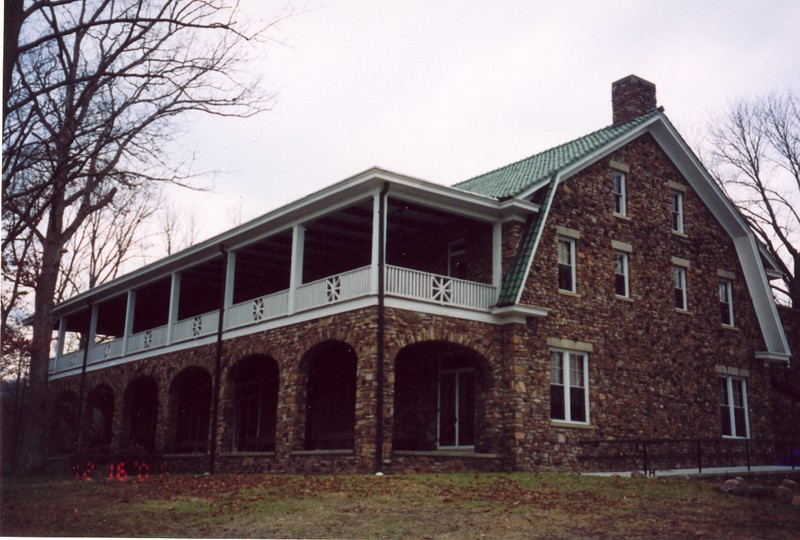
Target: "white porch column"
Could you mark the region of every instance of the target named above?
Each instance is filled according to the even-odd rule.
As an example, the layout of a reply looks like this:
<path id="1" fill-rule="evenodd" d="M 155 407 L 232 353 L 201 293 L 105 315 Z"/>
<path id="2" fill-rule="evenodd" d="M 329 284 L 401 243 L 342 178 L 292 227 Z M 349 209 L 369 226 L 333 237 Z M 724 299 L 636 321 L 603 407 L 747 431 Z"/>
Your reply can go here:
<path id="1" fill-rule="evenodd" d="M 96 340 L 97 327 L 98 321 L 98 313 L 99 309 L 97 304 L 91 306 L 91 310 L 89 332 L 87 342 L 87 349 L 89 349 L 89 353 L 91 353 L 91 347 L 95 344 Z"/>
<path id="2" fill-rule="evenodd" d="M 227 253 L 227 264 L 225 276 L 224 291 L 224 312 L 222 315 L 227 319 L 229 308 L 233 305 L 235 280 L 236 260 L 236 252 L 232 251 Z M 227 328 L 227 320 L 223 321 L 223 328 Z"/>
<path id="3" fill-rule="evenodd" d="M 56 359 L 60 358 L 63 354 L 64 344 L 65 343 L 66 325 L 67 324 L 66 317 L 61 317 L 59 320 L 59 326 L 57 342 L 55 354 Z"/>
<path id="4" fill-rule="evenodd" d="M 294 225 L 293 230 L 290 282 L 290 287 L 288 303 L 288 313 L 293 314 L 296 309 L 297 288 L 302 284 L 304 237 L 305 227 L 302 225 Z"/>
<path id="5" fill-rule="evenodd" d="M 380 242 L 384 242 L 386 238 L 379 238 L 380 224 L 381 219 L 386 219 L 380 215 L 381 199 L 381 193 L 377 192 L 373 197 L 373 212 L 372 235 L 372 246 L 370 278 L 370 292 L 377 295 L 379 284 L 379 264 Z"/>
<path id="6" fill-rule="evenodd" d="M 493 225 L 492 260 L 492 285 L 497 289 L 498 295 L 502 284 L 502 222 L 495 222 Z"/>
<path id="7" fill-rule="evenodd" d="M 133 332 L 133 328 L 135 308 L 136 294 L 132 289 L 128 291 L 127 301 L 125 325 L 123 344 L 122 356 L 126 356 L 128 349 L 128 342 Z"/>
<path id="8" fill-rule="evenodd" d="M 175 323 L 178 322 L 179 307 L 181 283 L 181 275 L 178 271 L 171 275 L 171 283 L 169 309 L 168 316 L 166 341 L 168 345 L 172 343 L 173 339 L 173 328 Z"/>

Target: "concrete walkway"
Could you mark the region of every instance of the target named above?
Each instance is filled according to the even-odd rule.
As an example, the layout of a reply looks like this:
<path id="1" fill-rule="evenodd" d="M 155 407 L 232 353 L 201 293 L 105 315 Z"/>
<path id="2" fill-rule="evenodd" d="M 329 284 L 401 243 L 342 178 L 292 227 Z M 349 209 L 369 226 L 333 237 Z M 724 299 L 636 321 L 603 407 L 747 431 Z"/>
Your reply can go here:
<path id="1" fill-rule="evenodd" d="M 715 467 L 703 468 L 701 471 L 696 468 L 655 470 L 655 477 L 665 477 L 688 476 L 692 477 L 707 476 L 738 475 L 745 476 L 749 474 L 780 474 L 793 473 L 800 474 L 800 465 L 794 468 L 787 466 L 751 466 L 748 471 L 748 467 Z M 642 473 L 643 471 L 613 471 L 609 472 L 593 472 L 581 473 L 585 475 L 602 476 L 616 476 L 629 477 L 636 472 Z"/>

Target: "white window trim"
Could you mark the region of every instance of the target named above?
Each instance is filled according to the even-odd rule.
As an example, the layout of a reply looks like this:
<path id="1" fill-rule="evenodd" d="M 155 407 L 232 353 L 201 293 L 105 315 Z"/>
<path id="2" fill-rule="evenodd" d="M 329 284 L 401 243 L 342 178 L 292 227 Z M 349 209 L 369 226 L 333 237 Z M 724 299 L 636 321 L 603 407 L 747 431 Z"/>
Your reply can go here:
<path id="1" fill-rule="evenodd" d="M 560 291 L 575 293 L 577 292 L 576 267 L 576 241 L 572 238 L 564 236 L 558 236 L 557 245 L 557 259 L 560 252 L 560 243 L 564 242 L 569 245 L 571 278 L 572 289 L 562 289 L 559 282 L 558 286 Z M 561 266 L 561 262 L 557 260 L 557 266 Z M 560 274 L 560 268 L 558 273 Z"/>
<path id="2" fill-rule="evenodd" d="M 673 188 L 671 191 L 670 202 L 670 218 L 672 231 L 679 234 L 685 234 L 684 227 L 684 192 Z M 673 216 L 677 215 L 677 229 L 673 223 Z M 676 211 L 674 203 L 677 195 L 678 206 L 677 211 Z"/>
<path id="3" fill-rule="evenodd" d="M 687 281 L 686 268 L 681 266 L 673 265 L 673 290 L 678 288 L 675 285 L 675 272 L 679 273 L 681 281 L 681 287 L 683 303 L 683 307 L 675 306 L 675 309 L 681 311 L 688 311 L 687 285 Z"/>
<path id="4" fill-rule="evenodd" d="M 727 435 L 723 434 L 723 438 L 728 439 L 750 439 L 750 434 L 749 413 L 747 385 L 747 381 L 744 377 L 724 376 L 722 378 L 726 383 L 726 387 L 728 406 L 729 420 L 732 432 L 735 428 L 735 420 L 733 400 L 733 380 L 741 381 L 742 385 L 742 398 L 744 411 L 745 435 Z"/>
<path id="5" fill-rule="evenodd" d="M 629 261 L 629 254 L 623 251 L 615 250 L 614 253 L 615 295 L 622 298 L 630 298 L 630 284 Z M 624 294 L 617 293 L 616 288 L 616 275 L 624 275 L 625 289 Z M 622 266 L 623 274 L 617 274 L 616 269 L 616 263 L 617 257 L 622 257 Z"/>
<path id="6" fill-rule="evenodd" d="M 437 448 L 445 450 L 448 449 L 452 450 L 456 449 L 461 450 L 465 450 L 474 449 L 474 444 L 464 445 L 459 444 L 460 429 L 459 422 L 460 418 L 456 412 L 455 438 L 456 440 L 456 445 L 442 445 L 438 442 L 441 440 L 441 420 L 442 398 L 442 377 L 445 375 L 455 375 L 455 402 L 453 405 L 458 412 L 461 398 L 459 380 L 463 373 L 472 373 L 475 377 L 475 368 L 467 366 L 463 367 L 444 369 L 440 368 L 438 377 L 437 390 Z"/>
<path id="7" fill-rule="evenodd" d="M 548 361 L 548 370 L 550 369 L 551 355 L 554 352 L 561 353 L 562 366 L 561 367 L 564 379 L 563 390 L 564 388 L 564 419 L 558 419 L 550 418 L 551 423 L 562 424 L 572 424 L 578 426 L 585 426 L 590 425 L 589 383 L 588 354 L 584 352 L 558 348 L 551 348 L 549 352 Z M 573 355 L 581 357 L 583 361 L 583 384 L 586 421 L 575 421 L 570 418 L 571 414 L 571 398 L 569 390 L 571 387 L 571 373 L 569 367 L 570 357 Z M 552 379 L 550 383 L 552 386 Z"/>
<path id="8" fill-rule="evenodd" d="M 729 322 L 727 323 L 721 321 L 723 326 L 728 327 L 734 327 L 735 325 L 733 306 L 733 294 L 732 296 L 733 283 L 731 280 L 722 278 L 724 279 L 720 279 L 720 285 L 725 284 L 727 285 L 726 290 L 726 301 L 728 308 L 728 314 Z M 720 303 L 722 303 L 722 299 L 720 297 Z"/>
<path id="9" fill-rule="evenodd" d="M 448 243 L 448 262 L 447 275 L 453 277 L 453 259 L 458 256 L 467 254 L 466 245 L 466 240 L 462 238 L 462 239 L 455 240 Z"/>
<path id="10" fill-rule="evenodd" d="M 627 216 L 627 203 L 626 174 L 621 171 L 616 170 L 612 172 L 612 211 L 614 215 L 621 216 Z M 615 188 L 616 178 L 620 178 L 620 191 L 616 193 Z M 617 197 L 619 197 L 620 207 L 618 212 L 616 207 Z"/>

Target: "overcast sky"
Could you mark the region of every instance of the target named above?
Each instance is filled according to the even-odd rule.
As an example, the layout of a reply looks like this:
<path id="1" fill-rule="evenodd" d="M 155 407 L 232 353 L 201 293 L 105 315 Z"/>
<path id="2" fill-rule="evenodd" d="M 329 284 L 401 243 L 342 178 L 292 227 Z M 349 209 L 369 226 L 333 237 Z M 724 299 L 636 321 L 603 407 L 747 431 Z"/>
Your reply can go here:
<path id="1" fill-rule="evenodd" d="M 610 83 L 632 73 L 657 84 L 658 103 L 690 142 L 699 136 L 709 115 L 734 99 L 773 90 L 800 89 L 800 1 L 693 0 L 511 1 L 311 0 L 294 6 L 299 13 L 279 26 L 261 67 L 279 96 L 272 110 L 249 120 L 219 119 L 194 122 L 182 142 L 196 150 L 199 169 L 224 171 L 214 180 L 214 193 L 173 195 L 184 209 L 202 216 L 199 240 L 230 228 L 237 207 L 246 221 L 375 165 L 447 186 L 611 124 Z M 286 2 L 242 0 L 243 8 L 256 19 L 271 20 Z"/>

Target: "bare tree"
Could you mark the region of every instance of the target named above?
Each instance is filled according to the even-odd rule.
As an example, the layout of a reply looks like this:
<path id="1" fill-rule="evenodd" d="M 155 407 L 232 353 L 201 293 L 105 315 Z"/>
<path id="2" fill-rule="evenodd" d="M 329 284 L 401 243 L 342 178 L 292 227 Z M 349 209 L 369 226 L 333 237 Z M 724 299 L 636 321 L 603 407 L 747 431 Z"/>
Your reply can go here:
<path id="1" fill-rule="evenodd" d="M 778 297 L 788 298 L 793 308 L 800 309 L 800 193 L 800 95 L 792 91 L 737 102 L 709 123 L 709 147 L 706 154 L 709 167 L 721 186 L 736 204 L 751 226 L 759 239 L 779 265 L 783 274 L 783 281 L 772 285 Z"/>
<path id="2" fill-rule="evenodd" d="M 196 243 L 199 235 L 199 225 L 197 221 L 195 211 L 183 212 L 172 202 L 168 200 L 162 204 L 156 216 L 157 222 L 157 229 L 156 234 L 165 255 L 171 255 Z"/>
<path id="3" fill-rule="evenodd" d="M 244 118 L 265 109 L 270 101 L 250 66 L 250 46 L 264 40 L 266 28 L 249 30 L 237 4 L 230 5 L 224 0 L 5 0 L 3 139 L 3 258 L 27 242 L 39 256 L 26 270 L 31 276 L 34 310 L 31 319 L 30 370 L 18 472 L 38 471 L 43 465 L 47 402 L 47 366 L 53 330 L 52 316 L 64 249 L 91 216 L 123 197 L 131 197 L 146 185 L 162 182 L 186 184 L 190 176 L 189 164 L 168 152 L 180 128 L 179 119 L 192 112 Z"/>

